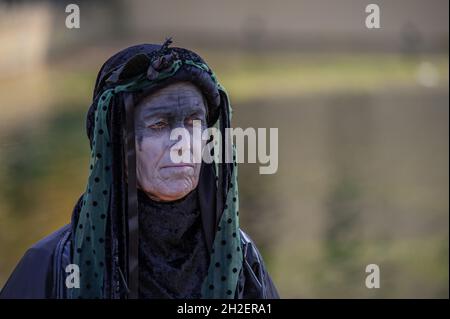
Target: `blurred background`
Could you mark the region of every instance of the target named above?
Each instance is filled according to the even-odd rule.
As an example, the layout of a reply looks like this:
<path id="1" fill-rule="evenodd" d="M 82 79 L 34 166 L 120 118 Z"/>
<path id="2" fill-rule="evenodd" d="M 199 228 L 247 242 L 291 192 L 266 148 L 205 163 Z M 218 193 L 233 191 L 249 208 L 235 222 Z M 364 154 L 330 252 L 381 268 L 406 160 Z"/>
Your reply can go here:
<path id="1" fill-rule="evenodd" d="M 0 287 L 29 246 L 70 221 L 73 206 L 85 187 L 88 172 L 89 146 L 85 130 L 85 114 L 90 103 L 96 74 L 104 61 L 120 49 L 138 43 L 162 43 L 167 36 L 173 36 L 174 45 L 193 49 L 207 60 L 230 95 L 234 110 L 233 125 L 241 127 L 279 127 L 279 169 L 275 175 L 259 175 L 258 164 L 240 164 L 241 226 L 256 242 L 283 298 L 449 298 L 449 76 L 448 72 L 449 4 L 447 0 L 376 0 L 290 0 L 166 1 L 162 0 L 56 1 L 0 1 Z M 381 29 L 367 29 L 365 8 L 370 2 L 378 3 L 381 11 Z M 380 266 L 381 289 L 366 289 L 365 266 L 374 263 Z M 80 6 L 81 29 L 67 29 L 65 8 L 71 2 Z"/>

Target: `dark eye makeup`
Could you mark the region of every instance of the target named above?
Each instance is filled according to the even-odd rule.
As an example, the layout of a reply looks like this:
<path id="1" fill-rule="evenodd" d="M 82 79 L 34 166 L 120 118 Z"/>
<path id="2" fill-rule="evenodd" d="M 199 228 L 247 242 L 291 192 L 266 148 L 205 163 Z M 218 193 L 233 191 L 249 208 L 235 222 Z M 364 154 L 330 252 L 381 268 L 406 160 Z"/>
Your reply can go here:
<path id="1" fill-rule="evenodd" d="M 168 121 L 164 120 L 160 119 L 162 120 L 158 120 L 151 124 L 146 127 L 156 130 L 160 130 L 164 128 L 168 125 Z"/>

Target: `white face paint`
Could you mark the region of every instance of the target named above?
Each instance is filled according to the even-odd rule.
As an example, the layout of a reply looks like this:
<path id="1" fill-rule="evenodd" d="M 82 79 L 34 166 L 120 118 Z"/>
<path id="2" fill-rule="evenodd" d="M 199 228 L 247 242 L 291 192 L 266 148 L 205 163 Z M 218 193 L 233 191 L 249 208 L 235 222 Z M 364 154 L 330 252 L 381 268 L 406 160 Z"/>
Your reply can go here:
<path id="1" fill-rule="evenodd" d="M 172 201 L 182 198 L 197 187 L 202 163 L 174 163 L 171 159 L 170 151 L 174 151 L 173 145 L 180 146 L 178 153 L 189 152 L 192 159 L 193 143 L 199 143 L 194 140 L 193 127 L 193 120 L 201 121 L 202 129 L 206 128 L 206 103 L 198 88 L 187 82 L 178 82 L 163 88 L 143 99 L 136 107 L 135 115 L 136 137 L 136 159 L 138 188 L 144 191 L 150 198 L 160 201 Z M 177 128 L 184 128 L 190 133 L 190 145 L 186 145 L 170 139 L 171 131 Z M 205 142 L 201 140 L 202 148 Z"/>

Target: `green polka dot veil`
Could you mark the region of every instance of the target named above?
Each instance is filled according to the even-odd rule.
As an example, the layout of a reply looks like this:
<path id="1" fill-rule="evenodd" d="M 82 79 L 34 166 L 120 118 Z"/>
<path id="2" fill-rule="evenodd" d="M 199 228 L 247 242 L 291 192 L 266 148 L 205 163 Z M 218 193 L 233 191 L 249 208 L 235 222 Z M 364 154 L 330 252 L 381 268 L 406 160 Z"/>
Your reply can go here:
<path id="1" fill-rule="evenodd" d="M 208 101 L 219 98 L 217 113 L 212 115 L 209 127 L 214 127 L 221 132 L 230 125 L 232 110 L 226 91 L 218 82 L 213 72 L 203 61 L 168 47 L 168 41 L 150 54 L 137 52 L 97 81 L 95 95 L 90 118 L 90 130 L 91 152 L 88 182 L 84 193 L 80 201 L 80 207 L 77 218 L 73 224 L 73 238 L 72 261 L 80 268 L 80 287 L 69 291 L 69 298 L 137 298 L 137 290 L 138 284 L 132 258 L 136 259 L 136 242 L 133 243 L 132 214 L 130 191 L 119 191 L 114 189 L 117 185 L 113 172 L 117 153 L 114 152 L 115 142 L 112 135 L 111 119 L 119 103 L 127 118 L 131 118 L 132 109 L 126 107 L 127 97 L 147 93 L 160 87 L 170 81 L 182 79 L 210 83 L 219 95 L 206 97 Z M 214 218 L 214 229 L 210 244 L 210 261 L 207 274 L 202 284 L 201 298 L 221 298 L 226 299 L 235 297 L 239 275 L 241 271 L 243 259 L 239 228 L 238 168 L 235 162 L 226 164 L 218 163 L 217 153 L 215 148 L 214 173 L 214 183 L 218 193 L 217 214 Z M 112 273 L 111 264 L 116 255 L 124 257 L 122 270 L 118 274 L 128 293 L 124 295 L 114 293 L 111 283 Z M 121 238 L 115 238 L 109 229 L 114 228 L 125 228 L 123 241 L 128 243 L 121 246 L 115 244 Z M 115 227 L 117 216 L 112 215 L 113 208 L 119 212 L 119 217 L 128 219 L 128 223 Z M 115 203 L 114 193 L 125 193 L 126 200 L 119 204 Z M 236 158 L 236 149 L 234 144 L 230 143 L 234 161 Z M 224 149 L 221 142 L 215 146 Z M 130 155 L 124 149 L 125 157 Z M 184 78 L 179 77 L 184 73 Z"/>

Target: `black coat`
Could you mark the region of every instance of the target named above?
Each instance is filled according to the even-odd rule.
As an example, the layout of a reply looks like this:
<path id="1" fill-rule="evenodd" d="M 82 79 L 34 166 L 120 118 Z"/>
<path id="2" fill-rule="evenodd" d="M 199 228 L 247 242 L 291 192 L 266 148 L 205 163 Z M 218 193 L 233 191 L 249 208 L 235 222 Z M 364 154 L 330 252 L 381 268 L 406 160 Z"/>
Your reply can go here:
<path id="1" fill-rule="evenodd" d="M 67 289 L 65 283 L 67 274 L 65 271 L 67 265 L 71 263 L 71 248 L 72 242 L 71 237 L 72 227 L 67 225 L 43 239 L 30 248 L 25 254 L 18 264 L 3 288 L 0 293 L 0 299 L 33 299 L 56 298 L 67 298 Z M 255 245 L 248 235 L 241 230 L 241 239 L 244 257 L 242 271 L 240 273 L 236 298 L 243 299 L 272 299 L 279 298 L 278 293 L 266 269 L 261 256 Z"/>

